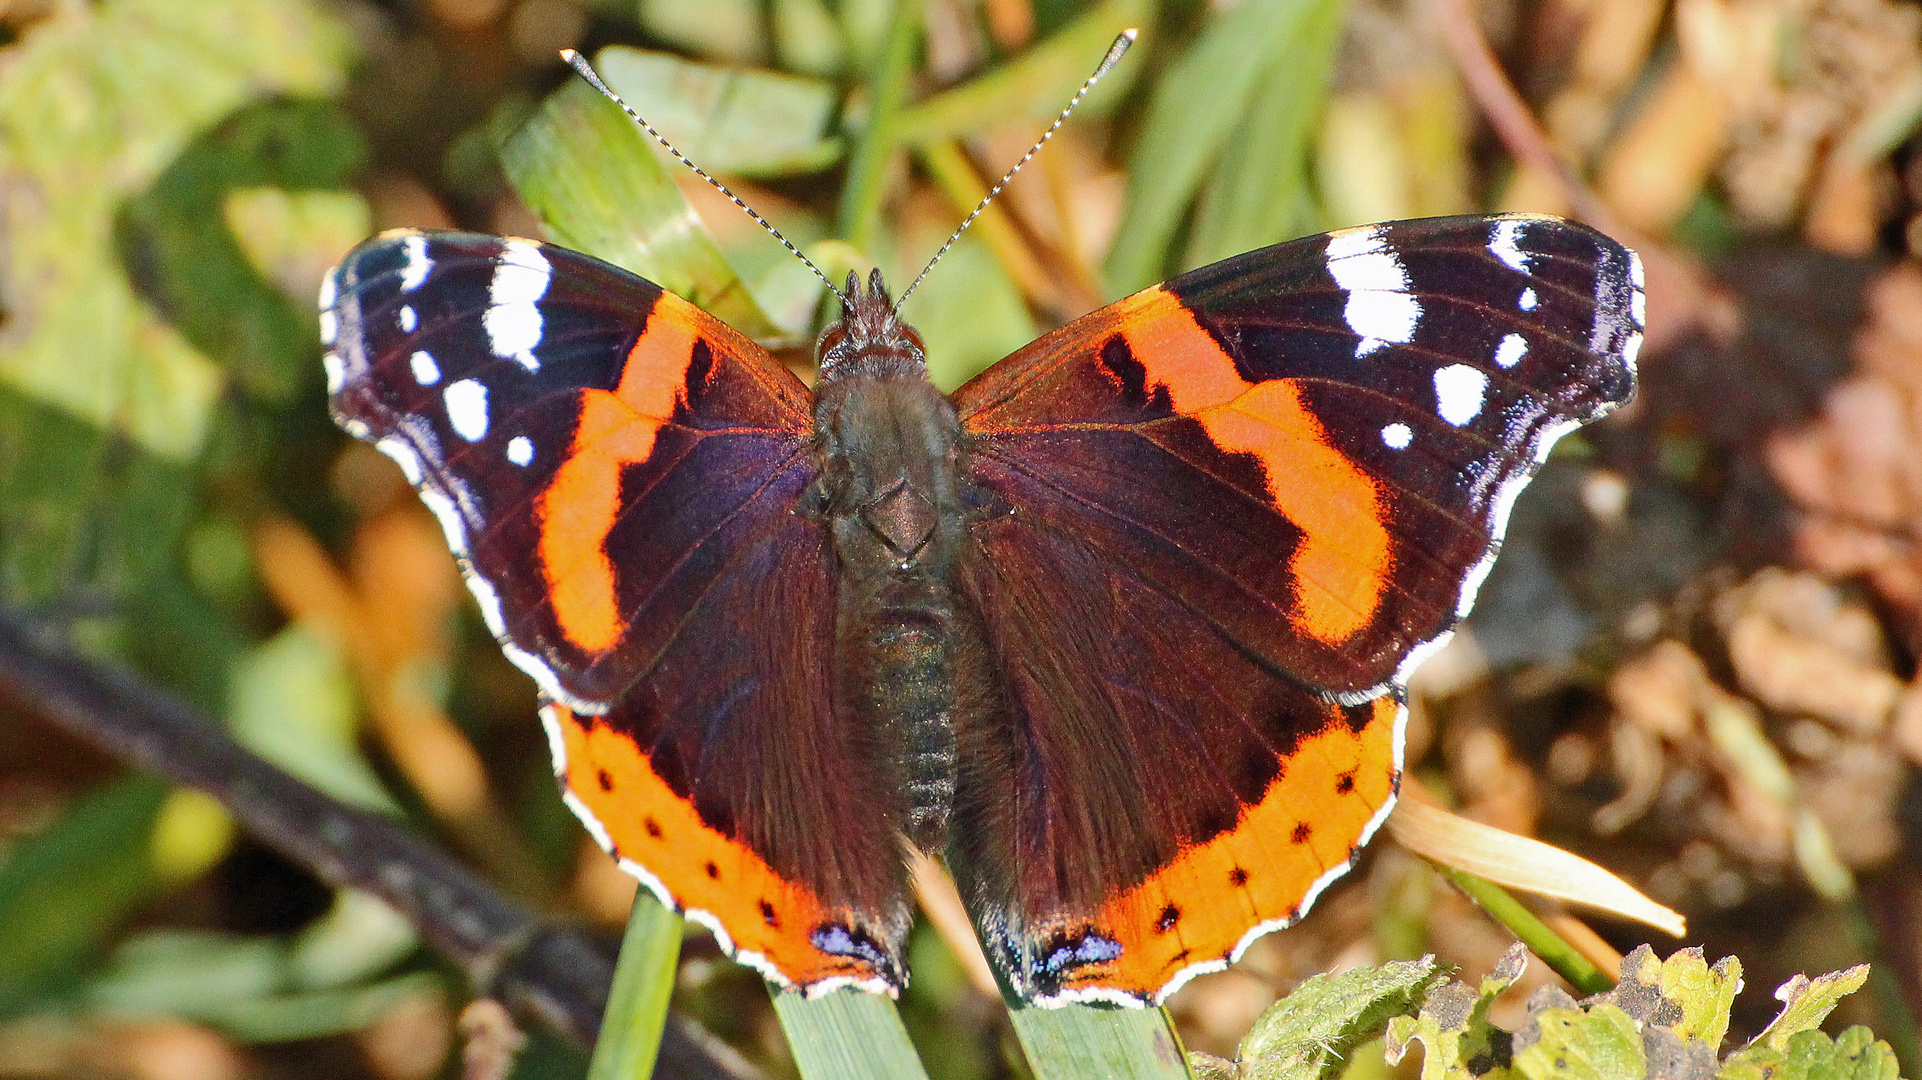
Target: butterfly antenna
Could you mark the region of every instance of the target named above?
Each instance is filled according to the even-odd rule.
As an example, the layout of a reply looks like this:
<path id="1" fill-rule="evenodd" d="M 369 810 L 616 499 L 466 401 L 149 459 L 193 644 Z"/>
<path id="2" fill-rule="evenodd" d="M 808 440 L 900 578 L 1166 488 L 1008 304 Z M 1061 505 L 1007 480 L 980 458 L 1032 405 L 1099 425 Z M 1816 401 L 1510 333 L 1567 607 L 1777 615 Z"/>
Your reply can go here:
<path id="1" fill-rule="evenodd" d="M 652 125 L 607 86 L 584 57 L 574 49 L 562 49 L 559 54 L 579 75 L 622 110 L 676 159 L 725 196 L 776 239 L 821 279 L 833 294 L 846 303 L 850 302 L 848 296 L 839 288 L 794 244 L 785 237 L 774 225 L 717 179 L 684 155 Z"/>
<path id="2" fill-rule="evenodd" d="M 897 309 L 902 304 L 973 222 L 1012 179 L 1039 151 L 1063 125 L 1080 102 L 1093 87 L 1121 58 L 1135 41 L 1138 31 L 1130 27 L 1119 34 L 1096 69 L 1081 86 L 1053 122 L 1018 161 L 1000 178 L 954 231 L 896 302 Z"/>

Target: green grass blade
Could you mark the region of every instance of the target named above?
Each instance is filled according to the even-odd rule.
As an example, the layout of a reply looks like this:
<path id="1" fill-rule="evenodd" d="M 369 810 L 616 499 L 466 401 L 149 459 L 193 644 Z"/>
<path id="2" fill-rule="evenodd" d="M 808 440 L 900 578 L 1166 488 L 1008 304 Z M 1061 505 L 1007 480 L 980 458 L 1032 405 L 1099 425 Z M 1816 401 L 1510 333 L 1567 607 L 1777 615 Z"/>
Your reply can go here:
<path id="1" fill-rule="evenodd" d="M 607 1007 L 588 1073 L 589 1080 L 641 1080 L 652 1075 L 673 988 L 682 939 L 683 919 L 665 907 L 647 888 L 638 889 L 617 962 Z"/>
<path id="2" fill-rule="evenodd" d="M 548 98 L 499 149 L 504 171 L 520 196 L 545 222 L 556 242 L 613 262 L 693 302 L 749 336 L 766 340 L 780 333 L 746 289 L 652 150 L 652 141 L 632 120 L 583 81 L 572 80 Z"/>
<path id="3" fill-rule="evenodd" d="M 1080 16 L 1042 42 L 994 70 L 900 111 L 896 136 L 905 144 L 924 145 L 973 133 L 987 124 L 1025 116 L 1044 124 L 1059 112 L 1121 30 L 1152 23 L 1156 4 L 1148 0 L 1110 0 Z M 1100 111 L 1102 101 L 1114 102 L 1140 69 L 1140 60 L 1129 58 L 1106 77 L 1101 94 L 1082 105 L 1083 115 Z"/>
<path id="4" fill-rule="evenodd" d="M 1330 75 L 1340 41 L 1346 6 L 1343 0 L 1310 0 L 1299 33 L 1270 59 L 1269 74 L 1254 97 L 1239 136 L 1225 146 L 1218 169 L 1203 191 L 1183 259 L 1184 265 L 1203 265 L 1313 230 L 1313 201 L 1309 186 L 1309 153 L 1325 104 Z"/>
<path id="5" fill-rule="evenodd" d="M 1250 109 L 1272 67 L 1249 59 L 1285 54 L 1307 33 L 1328 0 L 1247 0 L 1213 18 L 1188 51 L 1175 62 L 1157 84 L 1130 163 L 1130 180 L 1122 226 L 1105 268 L 1111 293 L 1133 292 L 1166 276 L 1166 254 L 1193 200 L 1232 137 L 1249 123 Z"/>
<path id="6" fill-rule="evenodd" d="M 898 119 L 921 30 L 919 0 L 897 0 L 883 50 L 868 81 L 868 117 L 850 155 L 840 204 L 839 225 L 842 238 L 873 260 L 887 166 L 897 149 Z"/>
<path id="7" fill-rule="evenodd" d="M 1071 1004 L 1060 1008 L 1018 1008 L 1011 1010 L 1011 1020 L 1037 1080 L 1073 1080 L 1090 1076 L 1120 1080 L 1191 1080 L 1186 1055 L 1165 1009 L 1140 1009 Z"/>
<path id="8" fill-rule="evenodd" d="M 1532 952 L 1583 994 L 1599 993 L 1612 988 L 1616 981 L 1598 968 L 1524 905 L 1499 885 L 1482 878 L 1448 867 L 1440 867 L 1450 880 L 1507 929 Z"/>
<path id="9" fill-rule="evenodd" d="M 907 1035 L 893 1001 L 882 995 L 843 989 L 810 1000 L 793 991 L 777 991 L 774 996 L 775 1009 L 791 1047 L 800 1075 L 807 1080 L 926 1080 L 927 1075 Z"/>

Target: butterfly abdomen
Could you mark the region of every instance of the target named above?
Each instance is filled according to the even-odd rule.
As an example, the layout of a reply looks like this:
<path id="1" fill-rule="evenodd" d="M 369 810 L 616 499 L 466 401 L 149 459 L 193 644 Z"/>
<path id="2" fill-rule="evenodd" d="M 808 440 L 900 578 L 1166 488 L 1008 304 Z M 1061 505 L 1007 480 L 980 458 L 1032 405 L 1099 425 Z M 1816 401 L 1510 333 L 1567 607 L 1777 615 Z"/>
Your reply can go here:
<path id="1" fill-rule="evenodd" d="M 978 682 L 979 632 L 955 591 L 955 566 L 967 539 L 960 464 L 961 428 L 951 405 L 920 371 L 877 370 L 855 358 L 820 387 L 816 411 L 817 456 L 821 477 L 817 504 L 830 523 L 836 556 L 836 667 L 841 700 L 899 782 L 901 829 L 915 847 L 932 852 L 943 848 L 955 791 L 957 726 Z"/>

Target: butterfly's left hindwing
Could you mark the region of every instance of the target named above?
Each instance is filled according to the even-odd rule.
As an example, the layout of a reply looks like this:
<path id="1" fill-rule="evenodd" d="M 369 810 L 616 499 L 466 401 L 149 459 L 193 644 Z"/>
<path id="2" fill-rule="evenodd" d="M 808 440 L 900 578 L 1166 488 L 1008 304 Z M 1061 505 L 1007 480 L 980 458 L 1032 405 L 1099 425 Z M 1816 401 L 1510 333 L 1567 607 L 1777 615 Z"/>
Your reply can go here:
<path id="1" fill-rule="evenodd" d="M 1399 684 L 1466 611 L 1497 547 L 1511 502 L 1558 437 L 1629 398 L 1642 322 L 1641 272 L 1631 252 L 1583 226 L 1548 218 L 1511 216 L 1396 222 L 1293 241 L 1196 270 L 1069 324 L 993 367 L 954 395 L 969 438 L 968 475 L 994 509 L 973 526 L 978 556 L 965 571 L 1000 669 L 1015 739 L 985 776 L 1022 778 L 1013 792 L 957 792 L 958 872 L 1017 991 L 1040 1001 L 1157 999 L 1191 974 L 1224 964 L 1259 933 L 1296 919 L 1384 817 L 1400 770 Z M 1241 860 L 1207 881 L 1189 873 L 1205 852 L 1227 850 Z M 1198 910 L 1226 905 L 1241 914 L 1197 921 Z"/>

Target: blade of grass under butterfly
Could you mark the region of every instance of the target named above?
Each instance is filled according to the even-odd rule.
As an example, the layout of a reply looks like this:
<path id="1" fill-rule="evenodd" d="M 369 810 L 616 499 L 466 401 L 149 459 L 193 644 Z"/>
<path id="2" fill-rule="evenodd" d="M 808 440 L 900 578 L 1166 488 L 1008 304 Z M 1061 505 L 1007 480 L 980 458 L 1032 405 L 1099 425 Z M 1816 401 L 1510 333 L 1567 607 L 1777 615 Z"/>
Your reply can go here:
<path id="1" fill-rule="evenodd" d="M 522 199 L 545 222 L 555 241 L 613 262 L 687 299 L 751 337 L 765 340 L 781 333 L 755 302 L 653 151 L 651 138 L 617 107 L 581 80 L 572 80 L 547 98 L 499 150 L 504 171 Z"/>
<path id="2" fill-rule="evenodd" d="M 901 1022 L 893 1001 L 882 995 L 843 988 L 809 1000 L 797 991 L 775 991 L 773 999 L 776 1013 L 788 1039 L 799 1073 L 806 1080 L 926 1080 L 927 1076 Z"/>
<path id="3" fill-rule="evenodd" d="M 1166 277 L 1168 249 L 1204 179 L 1213 171 L 1225 145 L 1247 121 L 1248 112 L 1271 68 L 1248 60 L 1288 53 L 1329 0 L 1248 0 L 1214 16 L 1186 52 L 1165 72 L 1153 91 L 1146 119 L 1132 153 L 1122 226 L 1105 268 L 1111 294 L 1129 293 Z"/>
<path id="4" fill-rule="evenodd" d="M 1192 1080 L 1183 1046 L 1165 1009 L 1116 1008 L 1093 1005 L 1069 1005 L 1056 1008 L 1012 1008 L 1011 1020 L 1037 1080 L 1072 1080 L 1084 1077 L 1100 1077 L 1106 1080 Z"/>
<path id="5" fill-rule="evenodd" d="M 637 1080 L 653 1074 L 674 983 L 683 932 L 683 919 L 660 903 L 649 889 L 638 889 L 620 950 L 601 1027 L 588 1072 L 588 1080 Z"/>

